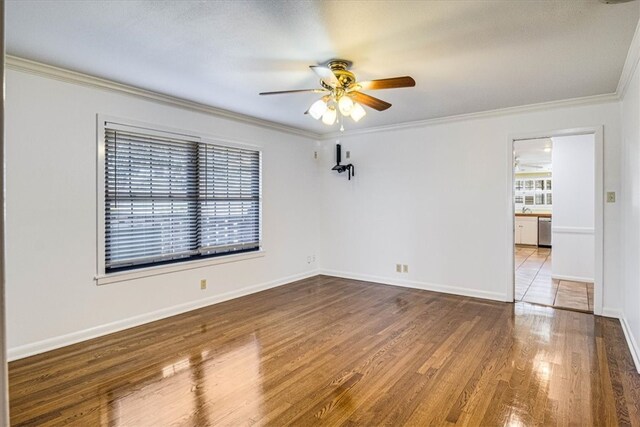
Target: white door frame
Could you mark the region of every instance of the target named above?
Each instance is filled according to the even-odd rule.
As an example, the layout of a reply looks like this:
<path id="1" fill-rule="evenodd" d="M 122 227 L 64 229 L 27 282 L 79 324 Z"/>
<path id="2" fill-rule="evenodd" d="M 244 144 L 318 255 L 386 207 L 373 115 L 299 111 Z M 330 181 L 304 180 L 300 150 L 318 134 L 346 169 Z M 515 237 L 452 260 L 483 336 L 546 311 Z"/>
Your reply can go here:
<path id="1" fill-rule="evenodd" d="M 507 238 L 508 270 L 506 296 L 508 302 L 514 302 L 515 288 L 514 235 L 515 230 L 514 225 L 515 208 L 514 199 L 514 142 L 518 140 L 558 137 L 563 136 L 594 134 L 595 147 L 595 194 L 594 204 L 595 208 L 594 241 L 595 250 L 594 267 L 594 314 L 602 315 L 604 281 L 603 277 L 604 265 L 604 161 L 603 138 L 603 126 L 523 133 L 509 135 L 507 147 L 508 170 L 507 185 Z"/>

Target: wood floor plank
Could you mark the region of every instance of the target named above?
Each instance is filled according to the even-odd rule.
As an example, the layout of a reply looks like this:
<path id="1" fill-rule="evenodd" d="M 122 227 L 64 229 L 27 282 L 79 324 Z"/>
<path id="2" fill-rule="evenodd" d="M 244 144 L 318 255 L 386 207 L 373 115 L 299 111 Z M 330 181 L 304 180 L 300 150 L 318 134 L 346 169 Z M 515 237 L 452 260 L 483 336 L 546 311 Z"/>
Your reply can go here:
<path id="1" fill-rule="evenodd" d="M 509 304 L 325 276 L 311 278 L 10 363 L 9 367 L 12 426 L 76 426 L 252 425 L 599 425 L 640 425 L 640 381 L 618 320 L 524 303 Z M 527 250 L 519 253 L 521 265 L 543 265 L 544 257 Z"/>

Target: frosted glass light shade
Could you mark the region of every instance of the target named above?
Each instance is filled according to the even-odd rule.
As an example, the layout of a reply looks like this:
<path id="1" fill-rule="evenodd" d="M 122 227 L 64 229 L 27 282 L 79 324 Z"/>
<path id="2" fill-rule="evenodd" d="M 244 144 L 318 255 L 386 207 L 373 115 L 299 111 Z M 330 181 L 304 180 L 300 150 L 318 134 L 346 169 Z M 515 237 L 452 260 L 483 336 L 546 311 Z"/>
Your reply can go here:
<path id="1" fill-rule="evenodd" d="M 335 108 L 336 107 L 331 106 L 327 108 L 322 117 L 323 124 L 330 125 L 334 124 L 337 116 L 337 112 Z"/>
<path id="2" fill-rule="evenodd" d="M 349 116 L 354 105 L 354 104 L 351 98 L 347 96 L 342 96 L 338 102 L 338 107 L 340 111 L 343 116 Z"/>
<path id="3" fill-rule="evenodd" d="M 315 119 L 317 120 L 321 118 L 326 111 L 327 109 L 327 105 L 325 101 L 321 99 L 319 99 L 312 104 L 308 111 L 309 115 L 310 115 Z"/>
<path id="4" fill-rule="evenodd" d="M 357 123 L 360 119 L 366 115 L 366 111 L 365 110 L 361 105 L 357 103 L 353 103 L 353 106 L 350 112 L 350 115 L 352 119 Z"/>

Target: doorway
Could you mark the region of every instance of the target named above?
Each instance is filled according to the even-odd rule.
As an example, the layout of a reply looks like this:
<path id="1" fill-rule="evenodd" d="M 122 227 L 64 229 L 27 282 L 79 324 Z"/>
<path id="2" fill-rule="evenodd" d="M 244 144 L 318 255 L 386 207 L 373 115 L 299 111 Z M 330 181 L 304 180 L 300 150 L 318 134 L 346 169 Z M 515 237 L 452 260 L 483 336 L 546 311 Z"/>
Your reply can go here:
<path id="1" fill-rule="evenodd" d="M 549 132 L 545 134 L 519 136 L 510 139 L 510 158 L 512 167 L 510 173 L 510 241 L 512 300 L 553 307 L 599 314 L 602 307 L 602 137 L 600 129 Z"/>

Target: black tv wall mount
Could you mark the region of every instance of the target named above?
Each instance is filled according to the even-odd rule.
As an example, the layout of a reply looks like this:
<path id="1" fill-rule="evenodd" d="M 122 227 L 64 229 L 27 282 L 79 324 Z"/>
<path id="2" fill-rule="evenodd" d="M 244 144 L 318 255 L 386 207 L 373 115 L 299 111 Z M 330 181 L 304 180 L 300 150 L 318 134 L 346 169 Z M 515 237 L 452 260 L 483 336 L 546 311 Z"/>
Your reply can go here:
<path id="1" fill-rule="evenodd" d="M 342 173 L 346 171 L 348 172 L 348 179 L 351 180 L 351 176 L 355 176 L 355 168 L 353 164 L 341 165 L 341 145 L 336 143 L 336 165 L 331 169 L 338 172 Z"/>

